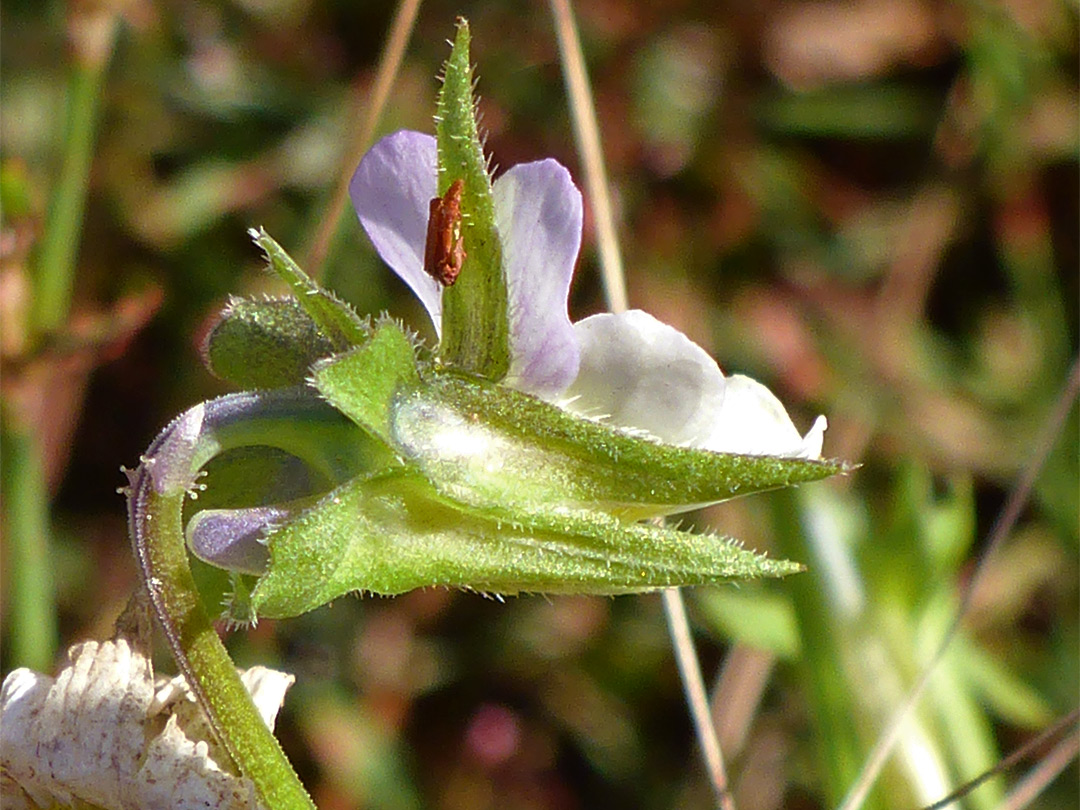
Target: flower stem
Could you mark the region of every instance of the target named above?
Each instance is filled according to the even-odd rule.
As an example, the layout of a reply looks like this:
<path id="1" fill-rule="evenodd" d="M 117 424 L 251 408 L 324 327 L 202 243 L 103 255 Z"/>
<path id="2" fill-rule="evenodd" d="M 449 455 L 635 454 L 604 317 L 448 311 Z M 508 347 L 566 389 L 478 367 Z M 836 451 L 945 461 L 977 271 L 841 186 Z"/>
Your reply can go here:
<path id="1" fill-rule="evenodd" d="M 130 487 L 128 491 L 129 525 L 136 560 L 154 611 L 179 668 L 212 728 L 242 774 L 253 782 L 263 806 L 283 810 L 313 810 L 314 806 L 275 738 L 262 719 L 204 609 L 191 572 L 182 525 L 183 504 L 198 469 L 216 449 L 211 428 L 206 430 L 207 405 L 199 405 L 184 414 L 163 431 L 135 471 L 129 473 Z"/>

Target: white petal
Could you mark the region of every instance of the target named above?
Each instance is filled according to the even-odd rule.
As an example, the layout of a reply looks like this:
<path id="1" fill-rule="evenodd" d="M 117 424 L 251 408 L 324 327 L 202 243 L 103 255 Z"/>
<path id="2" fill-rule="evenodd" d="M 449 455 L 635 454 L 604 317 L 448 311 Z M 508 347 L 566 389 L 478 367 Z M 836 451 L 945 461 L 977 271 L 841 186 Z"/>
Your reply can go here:
<path id="1" fill-rule="evenodd" d="M 715 361 L 702 349 L 677 330 L 638 310 L 623 313 L 594 315 L 574 324 L 581 349 L 580 371 L 563 396 L 565 409 L 595 419 L 603 419 L 611 425 L 645 431 L 670 444 L 697 446 L 711 435 L 714 421 L 723 404 L 725 381 Z"/>
<path id="2" fill-rule="evenodd" d="M 805 437 L 801 437 L 782 404 L 766 386 L 744 375 L 734 375 L 728 378 L 723 406 L 717 416 L 711 433 L 700 446 L 704 449 L 722 452 L 815 459 L 820 458 L 827 421 L 824 416 L 819 416 Z"/>
<path id="3" fill-rule="evenodd" d="M 740 374 L 726 379 L 713 359 L 702 349 L 677 330 L 636 309 L 625 313 L 596 315 L 574 324 L 581 348 L 580 374 L 563 395 L 562 406 L 567 410 L 620 427 L 644 431 L 668 443 L 721 452 L 819 459 L 827 420 L 821 415 L 804 438 L 798 433 L 782 404 L 765 386 Z"/>

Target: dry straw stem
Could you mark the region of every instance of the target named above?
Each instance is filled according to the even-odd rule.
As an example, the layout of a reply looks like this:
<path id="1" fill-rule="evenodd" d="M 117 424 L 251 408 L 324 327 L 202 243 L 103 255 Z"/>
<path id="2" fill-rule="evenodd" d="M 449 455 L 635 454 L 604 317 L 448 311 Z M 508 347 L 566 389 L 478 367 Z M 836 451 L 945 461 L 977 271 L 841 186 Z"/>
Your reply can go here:
<path id="1" fill-rule="evenodd" d="M 385 47 L 381 55 L 374 83 L 351 148 L 347 150 L 339 180 L 311 247 L 306 262 L 307 272 L 314 278 L 318 279 L 348 201 L 348 188 L 353 171 L 371 145 L 379 121 L 386 106 L 391 89 L 399 71 L 417 16 L 421 0 L 401 0 L 393 19 Z"/>
<path id="2" fill-rule="evenodd" d="M 569 0 L 550 0 L 570 104 L 575 137 L 584 168 L 586 191 L 595 215 L 602 280 L 609 308 L 613 312 L 626 311 L 628 304 L 624 268 L 618 245 L 617 231 L 602 154 L 600 134 L 580 41 Z M 694 646 L 681 592 L 674 588 L 663 591 L 663 604 L 682 681 L 718 806 L 723 810 L 735 810 L 727 779 L 722 753 L 709 708 L 700 665 Z"/>

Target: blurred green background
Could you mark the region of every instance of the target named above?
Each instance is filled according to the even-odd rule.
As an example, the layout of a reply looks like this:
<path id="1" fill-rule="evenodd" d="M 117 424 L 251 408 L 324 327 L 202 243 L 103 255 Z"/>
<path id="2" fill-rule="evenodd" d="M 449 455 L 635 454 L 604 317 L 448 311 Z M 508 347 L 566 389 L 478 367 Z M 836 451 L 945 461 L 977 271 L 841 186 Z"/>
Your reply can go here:
<path id="1" fill-rule="evenodd" d="M 730 503 L 691 517 L 758 548 L 806 562 L 811 572 L 784 581 L 686 594 L 740 809 L 834 807 L 882 726 L 938 644 L 1005 496 L 1028 461 L 1078 350 L 1077 6 L 1053 0 L 952 3 L 887 0 L 744 3 L 591 1 L 576 6 L 620 222 L 631 303 L 682 329 L 731 370 L 769 383 L 804 430 L 818 412 L 830 417 L 825 453 L 864 465 L 847 479 Z M 329 0 L 4 2 L 2 20 L 0 301 L 4 431 L 3 666 L 52 670 L 68 643 L 106 635 L 135 585 L 118 474 L 178 411 L 225 390 L 199 363 L 199 339 L 230 293 L 283 292 L 265 273 L 246 229 L 261 224 L 304 265 L 356 137 L 394 6 Z M 275 665 L 298 675 L 278 727 L 283 744 L 321 808 L 696 808 L 710 803 L 657 598 L 488 600 L 473 594 L 428 590 L 395 599 L 349 598 L 304 617 L 229 636 L 237 663 Z M 1079 701 L 1078 416 L 1075 404 L 1017 528 L 989 564 L 969 616 L 868 806 L 906 808 L 928 803 L 985 769 Z M 581 179 L 549 7 L 506 0 L 459 4 L 424 3 L 378 132 L 430 128 L 439 71 L 457 13 L 470 18 L 489 148 L 500 167 L 553 155 Z M 387 309 L 432 334 L 421 309 L 378 260 L 350 215 L 320 276 L 364 313 Z M 570 308 L 575 320 L 604 308 L 589 214 Z M 1032 806 L 1067 809 L 1080 803 L 1076 763 Z M 1030 762 L 963 800 L 971 808 L 995 807 Z M 54 268 L 73 268 L 71 298 Z"/>

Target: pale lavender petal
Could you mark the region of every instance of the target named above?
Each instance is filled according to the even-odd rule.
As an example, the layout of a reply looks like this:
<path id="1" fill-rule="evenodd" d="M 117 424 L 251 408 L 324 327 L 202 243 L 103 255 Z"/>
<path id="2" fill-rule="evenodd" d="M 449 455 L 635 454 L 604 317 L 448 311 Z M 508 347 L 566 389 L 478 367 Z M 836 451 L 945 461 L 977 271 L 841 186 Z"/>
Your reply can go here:
<path id="1" fill-rule="evenodd" d="M 380 256 L 416 294 L 432 318 L 437 333 L 441 333 L 441 285 L 423 270 L 424 254 L 431 199 L 437 196 L 437 150 L 435 137 L 418 132 L 403 130 L 383 138 L 367 152 L 353 176 L 349 189 L 352 202 L 360 221 Z"/>
<path id="2" fill-rule="evenodd" d="M 580 246 L 583 214 L 581 193 L 574 185 L 567 170 L 553 159 L 514 166 L 496 181 L 493 188 L 496 222 L 503 244 L 503 265 L 507 274 L 511 364 L 505 383 L 511 387 L 549 399 L 559 395 L 578 373 L 578 342 L 567 313 L 567 301 L 572 275 Z"/>
<path id="3" fill-rule="evenodd" d="M 644 431 L 670 444 L 697 446 L 709 436 L 724 401 L 725 380 L 715 361 L 702 349 L 677 330 L 638 310 L 623 313 L 595 315 L 578 322 L 574 328 L 581 347 L 580 369 L 577 377 L 563 395 L 565 409 L 615 426 Z"/>

